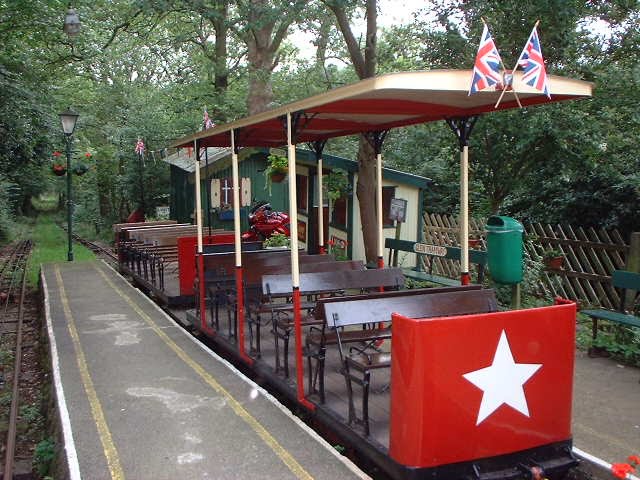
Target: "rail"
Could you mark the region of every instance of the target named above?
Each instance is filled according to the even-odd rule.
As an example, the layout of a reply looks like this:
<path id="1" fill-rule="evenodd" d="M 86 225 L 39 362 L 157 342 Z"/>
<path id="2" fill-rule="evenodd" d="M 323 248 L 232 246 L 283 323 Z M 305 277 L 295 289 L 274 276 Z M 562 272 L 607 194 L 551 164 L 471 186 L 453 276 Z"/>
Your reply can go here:
<path id="1" fill-rule="evenodd" d="M 7 324 L 12 322 L 8 309 L 9 305 L 13 301 L 15 292 L 19 290 L 18 314 L 17 319 L 12 388 L 12 397 L 7 435 L 3 478 L 8 479 L 13 478 L 19 399 L 19 391 L 22 356 L 22 340 L 24 313 L 24 302 L 26 287 L 26 276 L 28 260 L 32 247 L 32 240 L 25 240 L 18 243 L 0 269 L 0 291 L 3 304 L 0 326 L 3 336 Z"/>

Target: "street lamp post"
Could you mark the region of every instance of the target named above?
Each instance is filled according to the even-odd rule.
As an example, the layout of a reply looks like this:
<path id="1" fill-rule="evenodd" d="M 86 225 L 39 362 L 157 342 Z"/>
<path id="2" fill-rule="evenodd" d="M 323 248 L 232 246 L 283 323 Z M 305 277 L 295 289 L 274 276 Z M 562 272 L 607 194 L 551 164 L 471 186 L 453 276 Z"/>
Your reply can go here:
<path id="1" fill-rule="evenodd" d="M 67 213 L 68 247 L 68 261 L 73 261 L 72 236 L 72 208 L 73 210 L 72 195 L 71 159 L 72 149 L 72 135 L 75 129 L 76 123 L 79 115 L 70 109 L 69 109 L 59 114 L 62 125 L 63 131 L 66 137 L 66 145 L 67 167 L 66 173 L 67 179 Z"/>
<path id="2" fill-rule="evenodd" d="M 71 157 L 72 151 L 72 135 L 75 129 L 76 123 L 79 115 L 68 108 L 67 110 L 59 114 L 62 125 L 63 131 L 66 137 L 66 145 L 67 167 L 66 171 L 67 181 L 67 199 L 68 261 L 73 261 L 72 236 L 72 207 L 73 209 L 72 199 Z M 73 41 L 80 31 L 81 25 L 79 18 L 75 10 L 70 5 L 65 17 L 63 30 L 69 38 L 73 50 Z"/>

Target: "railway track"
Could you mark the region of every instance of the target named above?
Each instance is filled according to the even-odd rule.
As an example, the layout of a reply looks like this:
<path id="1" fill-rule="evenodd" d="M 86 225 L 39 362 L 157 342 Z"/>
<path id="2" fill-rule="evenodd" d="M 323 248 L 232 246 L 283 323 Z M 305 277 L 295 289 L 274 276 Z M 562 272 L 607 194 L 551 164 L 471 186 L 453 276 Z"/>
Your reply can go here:
<path id="1" fill-rule="evenodd" d="M 114 264 L 118 264 L 118 257 L 114 254 L 112 250 L 106 248 L 94 242 L 85 239 L 76 234 L 71 234 L 74 241 L 83 245 L 96 254 L 104 258 L 108 261 Z"/>
<path id="2" fill-rule="evenodd" d="M 19 390 L 22 365 L 23 331 L 27 265 L 32 248 L 32 240 L 24 240 L 14 245 L 4 252 L 4 259 L 0 259 L 1 263 L 0 268 L 0 340 L 6 340 L 5 336 L 15 335 L 15 341 L 11 353 L 7 352 L 5 354 L 8 359 L 13 353 L 13 358 L 11 402 L 6 439 L 6 447 L 3 474 L 3 478 L 8 479 L 13 478 L 16 446 L 16 437 L 19 406 Z"/>

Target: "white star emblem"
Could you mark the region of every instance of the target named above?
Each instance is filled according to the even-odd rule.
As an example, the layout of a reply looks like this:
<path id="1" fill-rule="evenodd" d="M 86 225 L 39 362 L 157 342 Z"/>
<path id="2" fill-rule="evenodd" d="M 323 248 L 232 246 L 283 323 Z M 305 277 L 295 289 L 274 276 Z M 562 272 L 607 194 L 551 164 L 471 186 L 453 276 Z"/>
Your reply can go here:
<path id="1" fill-rule="evenodd" d="M 543 364 L 521 364 L 515 363 L 504 329 L 502 331 L 491 366 L 464 374 L 464 378 L 483 391 L 483 395 L 478 414 L 476 425 L 478 425 L 494 412 L 502 405 L 506 404 L 523 414 L 529 417 L 528 405 L 523 386 L 538 370 Z"/>

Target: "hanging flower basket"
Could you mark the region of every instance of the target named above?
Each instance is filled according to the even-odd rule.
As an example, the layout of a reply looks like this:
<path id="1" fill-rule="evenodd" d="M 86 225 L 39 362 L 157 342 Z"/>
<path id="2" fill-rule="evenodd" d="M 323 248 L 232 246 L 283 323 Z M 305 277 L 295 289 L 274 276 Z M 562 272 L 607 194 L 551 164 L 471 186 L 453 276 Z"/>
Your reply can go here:
<path id="1" fill-rule="evenodd" d="M 66 174 L 66 169 L 65 165 L 61 164 L 53 164 L 52 169 L 53 173 L 57 176 L 62 176 Z"/>
<path id="2" fill-rule="evenodd" d="M 85 174 L 89 169 L 89 167 L 84 164 L 78 164 L 73 167 L 73 173 L 79 176 L 81 176 Z"/>
<path id="3" fill-rule="evenodd" d="M 274 154 L 272 154 L 267 157 L 267 167 L 265 170 L 265 176 L 267 180 L 265 187 L 271 194 L 271 190 L 270 186 L 272 182 L 279 183 L 283 181 L 288 173 L 288 161 L 286 157 Z"/>
<path id="4" fill-rule="evenodd" d="M 286 171 L 279 171 L 271 173 L 271 181 L 275 183 L 281 183 L 285 178 L 288 172 Z"/>
<path id="5" fill-rule="evenodd" d="M 562 256 L 557 256 L 559 257 L 555 257 L 549 258 L 545 261 L 546 265 L 549 270 L 559 270 L 562 268 L 564 261 L 564 257 Z"/>
<path id="6" fill-rule="evenodd" d="M 547 249 L 543 254 L 543 261 L 548 270 L 558 270 L 562 268 L 565 258 L 563 253 L 560 249 Z"/>
<path id="7" fill-rule="evenodd" d="M 469 238 L 468 240 L 468 244 L 469 248 L 474 249 L 480 246 L 481 244 L 481 239 L 473 238 Z"/>

